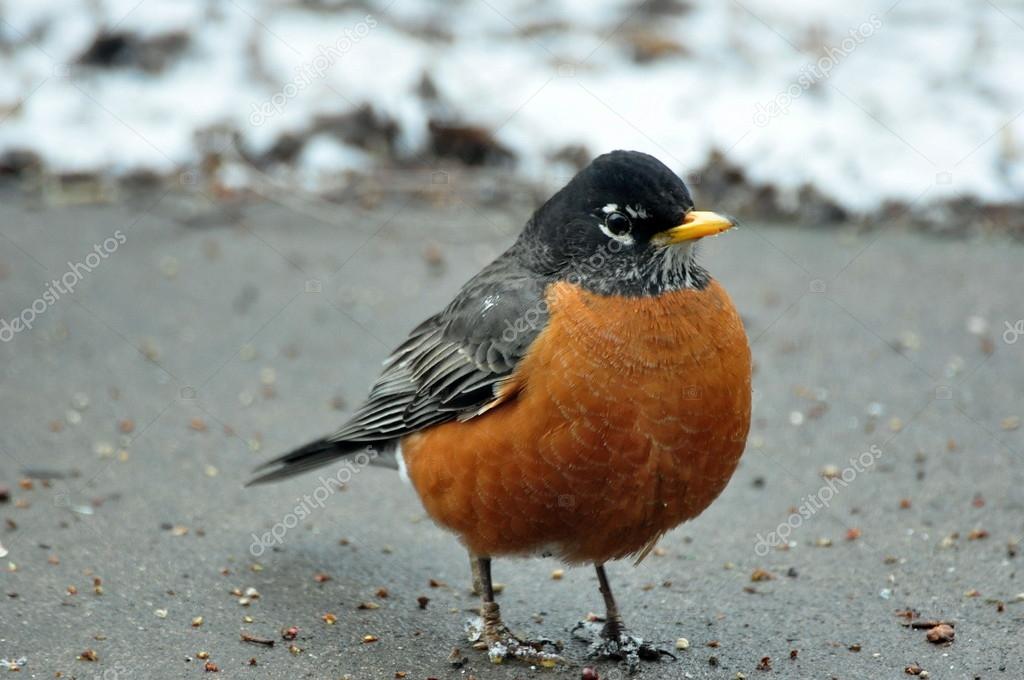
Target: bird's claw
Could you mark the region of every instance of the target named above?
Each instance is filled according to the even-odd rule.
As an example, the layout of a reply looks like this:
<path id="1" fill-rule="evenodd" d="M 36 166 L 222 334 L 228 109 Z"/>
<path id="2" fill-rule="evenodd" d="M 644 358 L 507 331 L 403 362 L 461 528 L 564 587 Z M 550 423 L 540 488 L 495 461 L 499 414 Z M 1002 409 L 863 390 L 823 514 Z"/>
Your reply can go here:
<path id="1" fill-rule="evenodd" d="M 639 668 L 641 661 L 656 661 L 665 656 L 675 659 L 674 655 L 665 650 L 657 648 L 638 637 L 630 635 L 624 630 L 609 634 L 601 619 L 580 621 L 572 630 L 573 637 L 589 643 L 588 654 L 591 658 L 620 660 L 624 662 L 629 674 L 635 673 Z"/>
<path id="2" fill-rule="evenodd" d="M 516 636 L 504 625 L 494 626 L 488 629 L 479 616 L 466 622 L 466 630 L 468 639 L 476 649 L 487 650 L 489 660 L 496 665 L 508 660 L 517 660 L 544 667 L 551 668 L 565 661 L 559 654 L 563 646 L 557 642 L 546 638 L 531 640 L 524 640 Z"/>

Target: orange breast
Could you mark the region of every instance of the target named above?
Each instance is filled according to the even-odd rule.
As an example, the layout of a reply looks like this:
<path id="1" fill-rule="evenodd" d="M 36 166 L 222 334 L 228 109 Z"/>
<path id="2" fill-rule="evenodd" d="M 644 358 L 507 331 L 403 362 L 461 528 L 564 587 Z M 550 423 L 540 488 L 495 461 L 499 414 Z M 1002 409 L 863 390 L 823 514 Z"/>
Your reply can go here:
<path id="1" fill-rule="evenodd" d="M 443 424 L 405 438 L 402 446 L 408 473 L 428 513 L 442 525 L 454 531 L 476 555 L 550 552 L 570 562 L 600 562 L 642 552 L 670 529 L 702 512 L 721 493 L 734 471 L 744 447 L 750 421 L 750 354 L 743 326 L 725 290 L 715 281 L 703 290 L 684 290 L 638 299 L 596 295 L 562 282 L 548 288 L 549 321 L 514 374 L 516 396 L 473 420 Z"/>

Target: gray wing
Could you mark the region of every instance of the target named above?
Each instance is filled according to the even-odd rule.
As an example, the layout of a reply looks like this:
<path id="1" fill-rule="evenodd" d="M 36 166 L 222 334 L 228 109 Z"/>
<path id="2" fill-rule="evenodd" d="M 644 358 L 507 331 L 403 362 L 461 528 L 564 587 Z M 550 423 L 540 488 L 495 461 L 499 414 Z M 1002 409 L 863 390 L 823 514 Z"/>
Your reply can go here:
<path id="1" fill-rule="evenodd" d="M 450 420 L 471 418 L 491 404 L 547 321 L 547 310 L 544 293 L 547 282 L 506 255 L 494 262 L 469 281 L 444 311 L 428 319 L 413 330 L 407 340 L 393 352 L 364 404 L 345 425 L 327 439 L 332 442 L 364 442 L 396 439 L 421 429 Z"/>
<path id="2" fill-rule="evenodd" d="M 366 400 L 349 421 L 335 433 L 312 442 L 261 465 L 249 486 L 282 479 L 322 466 L 373 445 L 382 452 L 393 450 L 396 440 L 422 429 L 451 420 L 472 418 L 508 395 L 500 392 L 548 320 L 545 291 L 549 279 L 524 268 L 510 250 L 468 282 L 446 309 L 420 324 L 392 354 Z"/>

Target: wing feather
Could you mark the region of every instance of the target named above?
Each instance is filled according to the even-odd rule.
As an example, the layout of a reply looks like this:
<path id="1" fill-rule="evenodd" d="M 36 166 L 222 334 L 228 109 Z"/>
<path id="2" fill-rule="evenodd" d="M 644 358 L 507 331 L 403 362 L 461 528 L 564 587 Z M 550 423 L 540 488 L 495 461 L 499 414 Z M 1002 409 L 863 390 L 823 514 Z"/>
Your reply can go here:
<path id="1" fill-rule="evenodd" d="M 418 324 L 385 361 L 383 371 L 364 402 L 347 423 L 332 434 L 264 464 L 250 484 L 278 480 L 326 464 L 367 447 L 389 451 L 404 436 L 447 421 L 472 419 L 514 397 L 520 387 L 513 374 L 548 319 L 544 297 L 549 278 L 524 268 L 514 246 L 467 283 L 446 309 Z"/>
<path id="2" fill-rule="evenodd" d="M 546 320 L 543 297 L 547 282 L 533 272 L 527 271 L 506 254 L 471 280 L 445 310 L 418 325 L 386 361 L 384 371 L 372 388 L 365 403 L 342 428 L 329 437 L 330 442 L 367 441 L 396 438 L 447 420 L 471 418 L 483 412 L 497 398 Z M 530 318 L 534 323 L 523 323 L 523 318 Z"/>

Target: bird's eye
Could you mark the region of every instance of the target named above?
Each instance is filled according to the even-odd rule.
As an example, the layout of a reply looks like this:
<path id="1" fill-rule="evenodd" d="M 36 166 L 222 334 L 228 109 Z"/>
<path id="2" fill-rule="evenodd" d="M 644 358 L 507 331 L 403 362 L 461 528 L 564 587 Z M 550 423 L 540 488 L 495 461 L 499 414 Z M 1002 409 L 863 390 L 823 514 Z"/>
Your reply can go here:
<path id="1" fill-rule="evenodd" d="M 610 233 L 614 235 L 622 235 L 628 233 L 631 229 L 631 220 L 624 214 L 616 211 L 608 214 L 605 220 L 605 225 Z"/>

